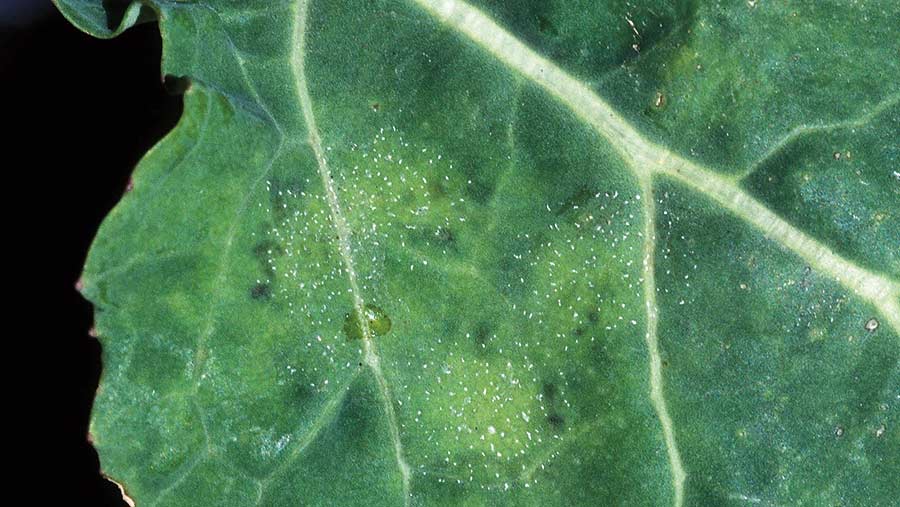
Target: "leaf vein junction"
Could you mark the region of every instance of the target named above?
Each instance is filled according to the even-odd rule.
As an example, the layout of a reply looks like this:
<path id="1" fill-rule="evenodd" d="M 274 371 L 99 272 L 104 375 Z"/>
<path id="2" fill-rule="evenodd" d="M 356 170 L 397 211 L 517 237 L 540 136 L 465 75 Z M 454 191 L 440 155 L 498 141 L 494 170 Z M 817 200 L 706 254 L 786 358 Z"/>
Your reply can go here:
<path id="1" fill-rule="evenodd" d="M 686 183 L 762 231 L 768 238 L 776 241 L 875 306 L 896 331 L 900 331 L 900 289 L 895 281 L 868 271 L 839 256 L 813 238 L 794 227 L 744 191 L 736 183 L 647 140 L 608 104 L 588 87 L 530 48 L 483 13 L 461 0 L 413 0 L 443 23 L 464 35 L 514 70 L 541 86 L 602 135 L 619 154 L 643 184 L 646 201 L 644 279 L 648 321 L 647 342 L 651 363 L 651 398 L 664 432 L 672 476 L 676 507 L 683 503 L 683 485 L 686 475 L 678 453 L 671 420 L 666 409 L 662 388 L 662 378 L 656 333 L 657 313 L 653 275 L 653 258 L 651 250 L 654 246 L 652 180 L 655 175 L 664 175 Z"/>
<path id="2" fill-rule="evenodd" d="M 900 103 L 900 93 L 890 96 L 870 109 L 865 114 L 853 119 L 832 123 L 822 124 L 802 125 L 795 128 L 774 145 L 745 171 L 734 177 L 735 181 L 740 181 L 746 179 L 767 163 L 776 155 L 782 152 L 796 141 L 806 136 L 816 133 L 829 132 L 835 130 L 864 127 L 890 108 Z"/>
<path id="3" fill-rule="evenodd" d="M 346 382 L 342 387 L 338 389 L 325 403 L 320 413 L 300 438 L 291 452 L 267 477 L 260 480 L 258 496 L 256 504 L 260 505 L 268 487 L 277 476 L 300 456 L 319 435 L 321 431 L 337 417 L 338 407 L 346 398 L 347 394 L 360 374 L 358 369 Z"/>
<path id="4" fill-rule="evenodd" d="M 608 104 L 585 85 L 527 46 L 480 11 L 460 0 L 413 0 L 440 20 L 466 36 L 512 68 L 543 87 L 602 135 L 619 153 L 638 177 L 664 175 L 685 183 L 714 200 L 740 218 L 754 225 L 768 237 L 787 248 L 876 307 L 894 329 L 900 333 L 900 285 L 897 281 L 869 271 L 836 254 L 815 239 L 794 227 L 738 186 L 735 182 L 647 140 Z"/>

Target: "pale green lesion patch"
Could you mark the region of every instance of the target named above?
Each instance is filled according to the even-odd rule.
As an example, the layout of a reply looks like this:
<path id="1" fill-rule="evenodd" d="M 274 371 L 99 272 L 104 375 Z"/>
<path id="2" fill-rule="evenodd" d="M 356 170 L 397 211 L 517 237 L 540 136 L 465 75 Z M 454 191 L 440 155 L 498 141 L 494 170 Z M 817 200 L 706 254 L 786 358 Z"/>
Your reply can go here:
<path id="1" fill-rule="evenodd" d="M 218 275 L 174 258 L 184 272 L 155 266 L 154 281 L 121 281 L 115 285 L 135 292 L 137 334 L 153 333 L 163 321 L 168 331 L 140 343 L 119 366 L 115 378 L 134 381 L 97 399 L 110 405 L 106 440 L 122 440 L 120 463 L 130 463 L 149 448 L 151 469 L 191 468 L 171 476 L 180 498 L 209 498 L 216 503 L 251 504 L 247 476 L 260 476 L 281 462 L 293 479 L 277 483 L 284 503 L 295 502 L 297 488 L 320 498 L 410 503 L 411 472 L 424 499 L 450 481 L 468 491 L 517 492 L 509 503 L 664 503 L 672 475 L 679 504 L 677 450 L 665 404 L 681 424 L 678 441 L 699 482 L 740 462 L 737 472 L 707 490 L 690 489 L 697 504 L 732 500 L 777 503 L 791 484 L 823 486 L 804 491 L 806 504 L 844 501 L 831 485 L 846 484 L 850 495 L 897 453 L 891 437 L 897 368 L 898 288 L 895 278 L 874 273 L 827 249 L 803 226 L 771 211 L 734 182 L 645 138 L 589 87 L 533 51 L 476 10 L 457 0 L 418 0 L 453 30 L 438 30 L 408 4 L 359 2 L 351 9 L 316 1 L 325 22 L 311 24 L 317 49 L 306 54 L 307 1 L 289 2 L 292 36 L 266 46 L 281 34 L 254 12 L 225 16 L 234 31 L 246 30 L 237 59 L 243 79 L 260 78 L 254 101 L 277 94 L 274 129 L 289 136 L 246 226 L 227 225 L 234 208 L 230 198 L 254 187 L 239 178 L 268 163 L 264 150 L 247 149 L 252 136 L 276 137 L 258 121 L 233 133 L 209 128 L 221 141 L 198 168 L 232 170 L 226 173 L 191 171 L 196 193 L 174 184 L 164 231 L 134 236 L 140 243 L 168 237 L 190 246 L 200 230 L 218 239 L 204 248 L 201 267 L 224 258 Z M 650 191 L 634 189 L 633 174 L 645 183 L 655 173 L 685 183 L 696 198 L 710 197 L 713 220 L 735 219 L 720 231 L 705 223 L 672 237 L 656 259 Z M 555 125 L 531 109 L 507 126 L 508 112 L 538 94 L 508 102 L 506 65 L 551 95 L 549 110 L 562 104 L 609 142 L 590 144 L 573 123 Z M 864 159 L 858 147 L 837 143 L 823 152 L 838 175 Z M 169 433 L 192 447 L 203 439 L 216 458 L 185 463 L 186 452 L 166 450 Z M 166 348 L 205 321 L 207 331 L 196 356 Z M 176 280 L 188 280 L 194 299 L 215 302 L 206 320 L 191 314 L 190 298 L 170 291 Z M 218 126 L 231 128 L 247 112 L 233 95 L 215 97 L 224 112 Z M 194 47 L 192 64 L 212 78 L 237 73 L 233 64 L 212 57 L 208 67 Z M 210 412 L 196 419 L 170 383 L 193 371 L 191 403 Z M 801 194 L 828 202 L 827 186 L 817 187 L 815 168 L 799 171 Z M 307 90 L 306 57 L 328 54 L 319 89 Z M 391 112 L 383 130 L 361 142 L 354 127 Z M 166 32 L 168 66 L 194 35 Z M 672 112 L 686 102 L 667 87 L 651 107 Z M 125 413 L 165 431 L 164 435 L 112 424 Z M 741 418 L 730 432 L 707 434 L 721 413 Z M 676 318 L 661 334 L 655 330 L 657 299 Z M 365 379 L 345 407 L 340 393 L 363 372 Z M 890 493 L 897 488 L 875 476 L 864 490 Z M 126 333 L 111 311 L 101 335 Z M 256 46 L 274 57 L 256 67 L 249 57 Z M 383 89 L 355 96 L 347 90 L 364 82 Z M 361 474 L 384 488 L 355 491 Z M 392 39 L 405 27 L 407 38 L 393 46 L 368 42 Z M 296 95 L 284 89 L 287 68 L 294 72 Z M 651 284 L 659 263 L 679 264 L 658 270 L 666 286 Z M 871 214 L 877 224 L 891 224 L 888 210 Z M 118 259 L 106 245 L 96 262 Z M 881 171 L 881 182 L 894 183 L 898 172 Z M 510 154 L 492 149 L 512 138 Z M 320 135 L 313 113 L 329 121 Z M 658 222 L 682 231 L 664 212 Z M 688 382 L 672 372 L 693 368 Z M 585 155 L 613 151 L 620 159 Z M 369 116 L 361 120 L 348 112 L 360 108 Z M 728 83 L 727 72 L 718 68 L 716 80 Z M 399 117 L 406 133 L 392 130 Z M 133 480 L 156 482 L 150 473 Z M 768 262 L 782 269 L 758 270 Z"/>
<path id="2" fill-rule="evenodd" d="M 582 178 L 577 169 L 581 163 L 603 168 L 603 159 L 542 158 L 546 147 L 523 137 L 535 155 L 521 160 L 503 158 L 496 167 L 480 167 L 480 171 L 511 171 L 517 177 L 496 179 L 496 187 L 480 185 L 466 175 L 460 153 L 428 143 L 421 136 L 388 126 L 361 140 L 324 147 L 335 170 L 334 183 L 345 209 L 362 290 L 391 318 L 391 331 L 377 338 L 385 376 L 395 394 L 394 406 L 407 460 L 417 482 L 473 486 L 475 491 L 498 492 L 536 488 L 549 479 L 546 470 L 578 466 L 595 436 L 630 432 L 622 406 L 637 403 L 631 395 L 645 384 L 643 348 L 639 346 L 644 329 L 640 262 L 632 260 L 642 251 L 642 197 L 629 179 Z M 591 466 L 611 457 L 604 451 Z M 516 199 L 521 192 L 533 196 L 527 201 Z M 581 144 L 586 141 L 576 136 L 566 142 Z M 547 114 L 539 107 L 528 114 Z M 630 428 L 646 427 L 641 421 Z"/>
<path id="3" fill-rule="evenodd" d="M 413 140 L 396 126 L 374 128 L 366 138 L 348 142 L 342 146 L 330 146 L 326 149 L 339 168 L 335 172 L 335 185 L 343 200 L 348 224 L 352 231 L 351 247 L 359 253 L 357 262 L 361 286 L 364 291 L 372 290 L 384 281 L 385 263 L 397 260 L 388 258 L 407 251 L 412 252 L 408 270 L 414 274 L 417 269 L 427 267 L 428 262 L 465 262 L 467 250 L 472 248 L 471 228 L 485 225 L 482 205 L 477 202 L 478 194 L 484 190 L 480 184 L 461 170 L 438 147 Z"/>

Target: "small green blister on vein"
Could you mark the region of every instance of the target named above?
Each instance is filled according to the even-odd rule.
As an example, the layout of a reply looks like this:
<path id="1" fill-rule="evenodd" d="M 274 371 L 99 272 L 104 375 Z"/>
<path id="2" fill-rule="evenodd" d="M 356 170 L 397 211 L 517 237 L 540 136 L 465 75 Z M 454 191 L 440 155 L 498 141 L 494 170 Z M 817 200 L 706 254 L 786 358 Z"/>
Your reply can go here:
<path id="1" fill-rule="evenodd" d="M 368 322 L 368 327 L 374 336 L 383 336 L 389 332 L 392 324 L 390 319 L 386 313 L 380 307 L 367 303 L 364 307 L 363 312 Z M 363 339 L 365 334 L 358 315 L 357 311 L 352 311 L 346 314 L 343 330 L 348 340 Z"/>

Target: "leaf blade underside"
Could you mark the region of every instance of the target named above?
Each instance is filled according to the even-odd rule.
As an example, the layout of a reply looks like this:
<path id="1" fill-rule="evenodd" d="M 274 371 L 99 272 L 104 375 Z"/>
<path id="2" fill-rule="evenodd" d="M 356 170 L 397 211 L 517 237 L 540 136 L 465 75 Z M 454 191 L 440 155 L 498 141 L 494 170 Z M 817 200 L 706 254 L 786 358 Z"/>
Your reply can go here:
<path id="1" fill-rule="evenodd" d="M 896 497 L 898 353 L 898 204 L 896 131 L 900 125 L 896 57 L 862 73 L 856 66 L 896 52 L 895 6 L 853 7 L 838 3 L 792 11 L 755 2 L 727 8 L 644 3 L 636 6 L 419 0 L 374 2 L 148 2 L 161 20 L 165 73 L 192 78 L 182 121 L 140 164 L 133 188 L 101 227 L 84 272 L 85 295 L 95 303 L 106 365 L 91 428 L 104 468 L 142 505 L 244 504 L 289 505 L 532 505 L 887 504 Z M 884 49 L 867 54 L 869 40 L 850 42 L 835 18 L 847 13 L 865 17 Z M 82 28 L 101 36 L 105 20 L 82 21 L 101 10 L 97 2 L 59 1 L 60 9 Z M 369 303 L 385 311 L 392 323 L 388 334 L 375 337 L 364 314 Z M 341 330 L 354 312 L 365 339 L 348 341 Z M 847 74 L 828 67 L 836 53 Z M 132 5 L 123 27 L 138 18 Z"/>

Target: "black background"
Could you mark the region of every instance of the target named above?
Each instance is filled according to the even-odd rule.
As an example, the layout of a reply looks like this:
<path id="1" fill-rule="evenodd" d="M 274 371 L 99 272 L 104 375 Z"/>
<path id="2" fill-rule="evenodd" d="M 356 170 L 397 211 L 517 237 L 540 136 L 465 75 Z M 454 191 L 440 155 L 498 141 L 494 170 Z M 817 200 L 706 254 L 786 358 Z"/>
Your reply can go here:
<path id="1" fill-rule="evenodd" d="M 87 437 L 89 416 L 101 369 L 101 346 L 88 333 L 92 323 L 92 307 L 74 289 L 91 242 L 103 218 L 120 198 L 139 158 L 175 125 L 181 111 L 181 97 L 166 93 L 160 75 L 161 44 L 155 23 L 141 25 L 110 41 L 97 40 L 77 30 L 49 5 L 35 6 L 33 0 L 16 10 L 15 0 L 0 9 L 0 76 L 4 106 L 3 163 L 7 197 L 24 197 L 27 204 L 7 211 L 8 230 L 17 229 L 14 239 L 24 245 L 22 268 L 40 264 L 41 279 L 30 280 L 42 312 L 30 324 L 27 338 L 44 360 L 34 361 L 33 366 L 46 364 L 53 373 L 46 392 L 35 396 L 50 425 L 41 438 L 49 450 L 39 458 L 39 470 L 27 471 L 41 479 L 40 505 L 124 506 L 116 487 L 101 476 L 97 456 Z"/>

